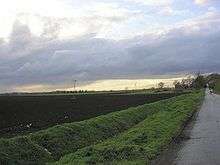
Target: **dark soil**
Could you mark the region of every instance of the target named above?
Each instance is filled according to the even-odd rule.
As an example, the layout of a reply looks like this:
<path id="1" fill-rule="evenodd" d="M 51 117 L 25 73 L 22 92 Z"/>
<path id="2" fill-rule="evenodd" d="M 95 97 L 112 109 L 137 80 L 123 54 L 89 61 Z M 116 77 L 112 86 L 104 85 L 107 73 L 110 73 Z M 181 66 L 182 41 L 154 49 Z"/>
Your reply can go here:
<path id="1" fill-rule="evenodd" d="M 111 112 L 120 110 L 140 105 L 147 103 L 154 102 L 159 100 L 169 98 L 180 94 L 176 93 L 166 93 L 162 94 L 137 94 L 133 95 L 131 94 L 126 95 L 114 94 L 99 94 L 77 95 L 48 95 L 36 96 L 32 95 L 26 96 L 0 96 L 0 136 L 13 136 L 19 134 L 36 131 L 54 125 L 62 123 L 70 122 L 79 121 L 94 117 Z"/>

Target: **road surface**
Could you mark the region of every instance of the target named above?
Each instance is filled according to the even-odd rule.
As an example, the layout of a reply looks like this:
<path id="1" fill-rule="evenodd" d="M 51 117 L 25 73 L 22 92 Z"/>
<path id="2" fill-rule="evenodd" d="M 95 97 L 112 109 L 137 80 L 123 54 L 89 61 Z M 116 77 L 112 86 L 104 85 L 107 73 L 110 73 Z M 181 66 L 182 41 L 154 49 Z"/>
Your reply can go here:
<path id="1" fill-rule="evenodd" d="M 205 99 L 201 108 L 201 109 L 196 116 L 194 121 L 184 130 L 183 134 L 186 140 L 183 141 L 179 144 L 174 144 L 169 150 L 164 152 L 160 158 L 152 164 L 163 165 L 220 165 L 220 95 L 210 94 L 207 89 Z"/>

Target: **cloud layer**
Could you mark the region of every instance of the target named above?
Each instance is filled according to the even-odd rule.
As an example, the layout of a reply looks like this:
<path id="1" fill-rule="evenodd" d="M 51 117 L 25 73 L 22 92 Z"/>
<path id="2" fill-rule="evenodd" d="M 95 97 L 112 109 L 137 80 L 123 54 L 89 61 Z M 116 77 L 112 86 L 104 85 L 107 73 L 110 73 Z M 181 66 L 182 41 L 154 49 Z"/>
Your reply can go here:
<path id="1" fill-rule="evenodd" d="M 49 86 L 67 86 L 75 79 L 83 83 L 93 82 L 97 80 L 131 78 L 143 78 L 147 76 L 158 75 L 164 75 L 188 73 L 193 73 L 198 71 L 207 72 L 220 72 L 220 13 L 212 7 L 203 15 L 173 24 L 152 32 L 143 33 L 127 39 L 123 39 L 113 40 L 109 38 L 102 37 L 101 33 L 115 26 L 119 28 L 121 24 L 134 19 L 142 17 L 142 13 L 137 10 L 120 9 L 120 13 L 117 13 L 120 7 L 119 5 L 105 5 L 101 3 L 92 9 L 97 11 L 86 10 L 89 13 L 75 17 L 55 17 L 42 16 L 35 14 L 20 14 L 14 23 L 8 39 L 0 39 L 0 91 L 9 91 L 14 90 L 20 86 L 37 86 L 42 85 Z M 170 5 L 172 1 L 164 1 L 159 5 L 153 1 L 146 1 L 136 0 L 131 3 L 139 4 L 141 3 L 148 6 L 159 6 L 166 9 Z M 28 24 L 22 21 L 29 18 L 41 24 L 41 30 L 37 29 L 33 30 Z M 100 9 L 105 8 L 108 12 L 102 13 Z M 194 1 L 197 3 L 207 1 Z M 117 31 L 116 27 L 113 32 Z"/>

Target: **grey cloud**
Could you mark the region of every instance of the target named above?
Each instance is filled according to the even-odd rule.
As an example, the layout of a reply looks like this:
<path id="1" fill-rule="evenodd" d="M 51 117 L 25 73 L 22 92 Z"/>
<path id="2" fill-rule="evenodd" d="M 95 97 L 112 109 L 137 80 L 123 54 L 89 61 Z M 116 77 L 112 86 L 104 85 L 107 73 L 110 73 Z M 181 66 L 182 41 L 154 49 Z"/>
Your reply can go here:
<path id="1" fill-rule="evenodd" d="M 13 29 L 10 37 L 11 49 L 13 51 L 19 51 L 21 49 L 25 49 L 23 48 L 27 47 L 27 45 L 31 43 L 32 38 L 30 30 L 27 25 L 24 25 L 19 22 L 20 21 L 15 21 L 15 22 L 12 29 Z"/>
<path id="2" fill-rule="evenodd" d="M 14 58 L 5 58 L 0 61 L 0 86 L 7 88 L 19 85 L 36 84 L 61 85 L 65 83 L 69 83 L 74 79 L 83 82 L 87 82 L 104 79 L 121 78 L 141 78 L 152 75 L 159 75 L 183 73 L 190 73 L 199 71 L 208 72 L 216 72 L 220 71 L 220 30 L 218 16 L 215 21 L 196 24 L 199 28 L 192 32 L 187 25 L 171 29 L 163 35 L 149 35 L 136 37 L 129 40 L 114 41 L 105 39 L 94 38 L 94 35 L 88 35 L 74 39 L 61 40 L 57 39 L 50 40 L 46 40 L 42 36 L 38 37 L 32 35 L 27 27 L 22 25 L 16 25 L 11 37 L 10 42 L 6 44 L 2 41 L 0 53 L 3 53 L 2 48 L 14 48 L 9 51 Z"/>

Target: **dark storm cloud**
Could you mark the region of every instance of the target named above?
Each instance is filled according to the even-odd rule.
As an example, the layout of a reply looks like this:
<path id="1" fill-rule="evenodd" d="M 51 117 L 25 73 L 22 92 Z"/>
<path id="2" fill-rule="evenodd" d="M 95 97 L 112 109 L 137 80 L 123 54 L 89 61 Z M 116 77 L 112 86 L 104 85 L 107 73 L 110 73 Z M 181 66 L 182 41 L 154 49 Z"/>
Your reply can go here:
<path id="1" fill-rule="evenodd" d="M 208 72 L 216 72 L 220 71 L 220 29 L 219 14 L 211 17 L 197 20 L 197 23 L 188 23 L 169 30 L 159 35 L 151 35 L 141 36 L 128 40 L 115 41 L 111 40 L 94 38 L 95 34 L 85 36 L 75 39 L 60 40 L 56 38 L 52 39 L 43 36 L 37 37 L 32 34 L 27 26 L 17 23 L 14 25 L 9 42 L 0 41 L 0 82 L 1 90 L 6 87 L 8 88 L 21 85 L 39 84 L 58 85 L 62 84 L 66 82 L 70 82 L 74 79 L 84 82 L 104 79 L 119 78 L 142 78 L 145 76 L 184 73 L 190 73 L 199 71 Z"/>

